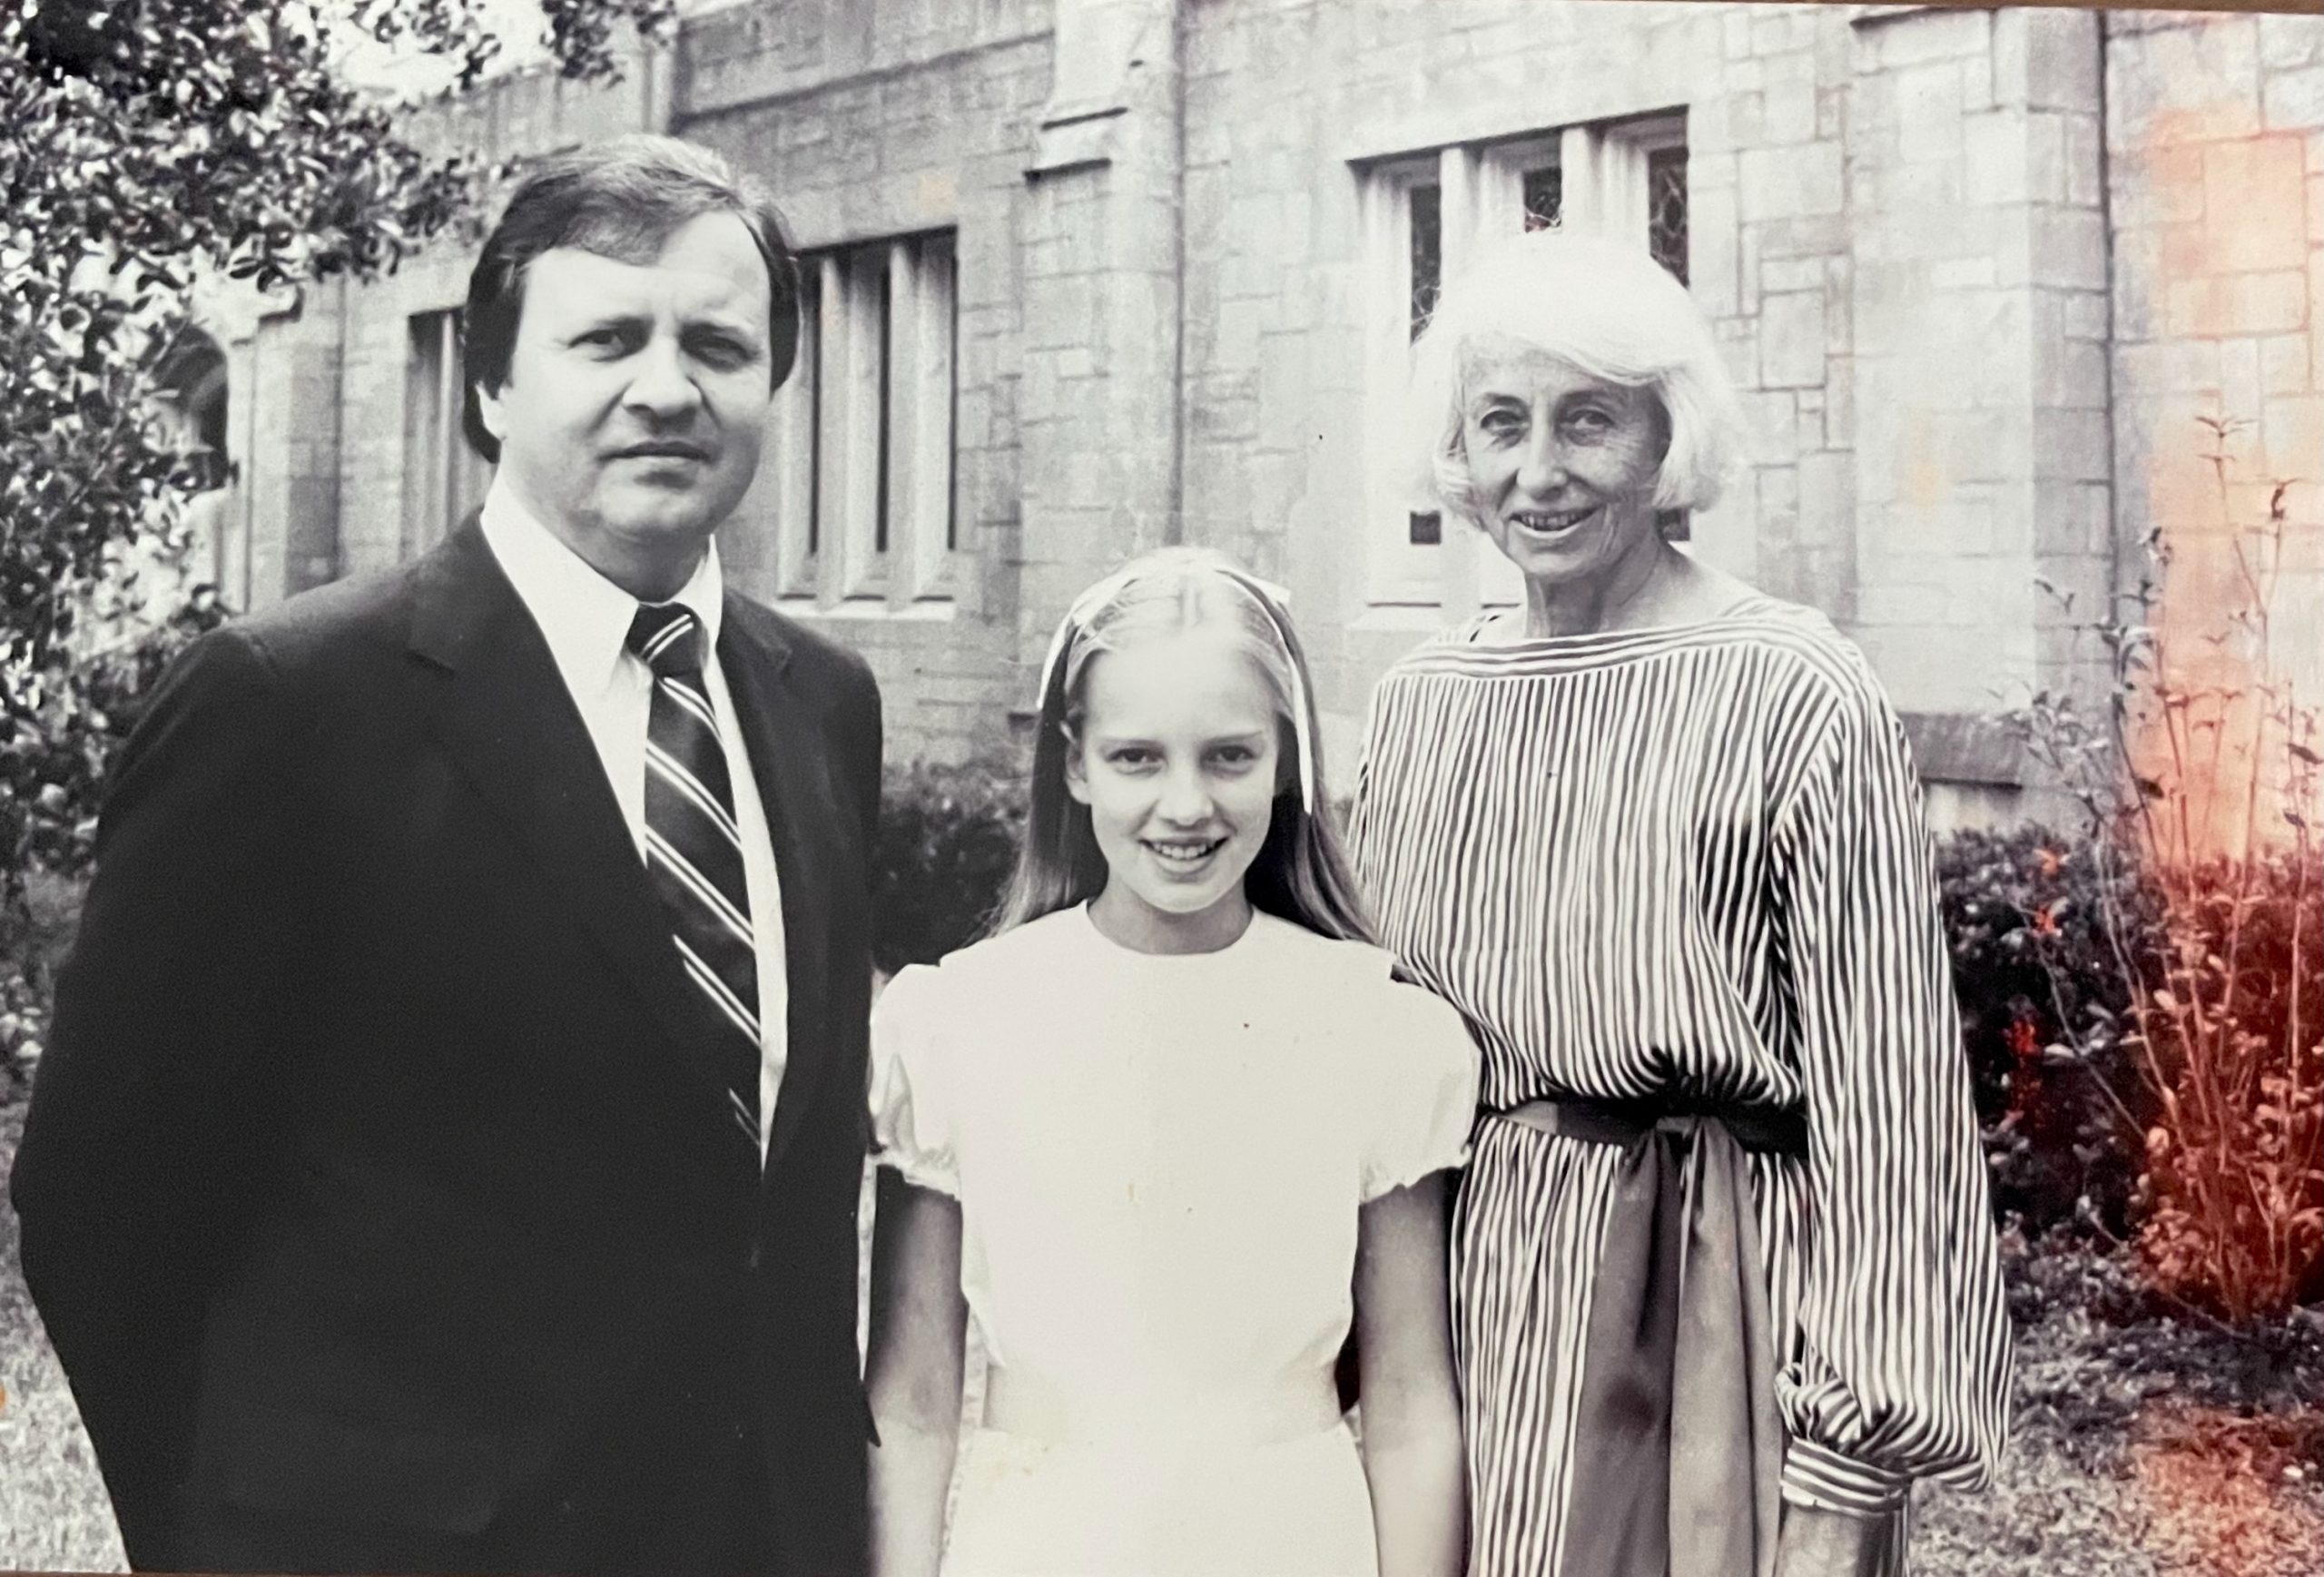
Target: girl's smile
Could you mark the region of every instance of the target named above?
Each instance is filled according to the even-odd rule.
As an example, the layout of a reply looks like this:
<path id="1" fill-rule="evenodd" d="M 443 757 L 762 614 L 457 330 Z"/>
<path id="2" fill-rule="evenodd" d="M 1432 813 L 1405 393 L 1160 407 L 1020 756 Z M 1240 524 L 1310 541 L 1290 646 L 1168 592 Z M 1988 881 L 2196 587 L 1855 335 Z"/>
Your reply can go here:
<path id="1" fill-rule="evenodd" d="M 1191 840 L 1142 840 L 1144 845 L 1174 880 L 1190 880 L 1199 876 L 1209 859 L 1226 845 L 1226 838 Z"/>

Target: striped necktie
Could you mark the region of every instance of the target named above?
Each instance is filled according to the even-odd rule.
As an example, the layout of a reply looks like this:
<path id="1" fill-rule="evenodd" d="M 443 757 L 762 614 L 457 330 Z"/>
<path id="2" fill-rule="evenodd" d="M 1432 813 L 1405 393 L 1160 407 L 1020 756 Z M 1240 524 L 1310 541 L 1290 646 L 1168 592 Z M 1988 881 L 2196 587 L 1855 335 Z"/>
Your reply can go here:
<path id="1" fill-rule="evenodd" d="M 692 611 L 679 604 L 643 604 L 633 620 L 626 645 L 654 673 L 645 754 L 645 804 L 648 872 L 669 922 L 685 973 L 704 1004 L 717 1066 L 726 1080 L 732 1117 L 755 1150 L 760 1140 L 759 1094 L 762 1058 L 756 954 L 739 832 L 726 763 L 703 672 L 706 657 L 702 626 Z"/>

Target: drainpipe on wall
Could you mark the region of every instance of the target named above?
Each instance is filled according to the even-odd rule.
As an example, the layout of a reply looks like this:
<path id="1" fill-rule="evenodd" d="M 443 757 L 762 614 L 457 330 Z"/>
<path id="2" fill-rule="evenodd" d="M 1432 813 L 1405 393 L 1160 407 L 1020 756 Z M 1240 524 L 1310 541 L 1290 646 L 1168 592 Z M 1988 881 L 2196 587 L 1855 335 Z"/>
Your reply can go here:
<path id="1" fill-rule="evenodd" d="M 2105 261 L 2105 326 L 2103 367 L 2108 458 L 2106 582 L 2111 593 L 2119 596 L 2125 588 L 2126 559 L 2122 541 L 2122 488 L 2114 370 L 2117 332 L 2116 313 L 2121 281 L 2112 203 L 2112 151 L 2110 130 L 2109 80 L 2112 42 L 2112 14 L 2102 8 L 2095 13 L 2097 199 Z"/>

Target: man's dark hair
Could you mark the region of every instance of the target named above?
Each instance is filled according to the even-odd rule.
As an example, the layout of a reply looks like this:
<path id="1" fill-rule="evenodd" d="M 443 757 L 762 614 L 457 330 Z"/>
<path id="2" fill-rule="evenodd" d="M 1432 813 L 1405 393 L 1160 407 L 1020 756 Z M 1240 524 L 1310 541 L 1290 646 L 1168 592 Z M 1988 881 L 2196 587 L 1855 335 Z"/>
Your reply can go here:
<path id="1" fill-rule="evenodd" d="M 643 265 L 654 261 L 674 232 L 703 214 L 731 212 L 744 222 L 765 261 L 770 284 L 771 382 L 780 387 L 795 360 L 799 335 L 797 269 L 783 220 L 766 192 L 714 152 L 674 138 L 636 134 L 547 157 L 534 166 L 517 187 L 471 272 L 462 332 L 463 430 L 470 445 L 488 462 L 497 463 L 499 443 L 483 424 L 478 387 L 497 391 L 507 382 L 530 264 L 541 254 L 559 247 L 574 247 L 617 261 Z"/>

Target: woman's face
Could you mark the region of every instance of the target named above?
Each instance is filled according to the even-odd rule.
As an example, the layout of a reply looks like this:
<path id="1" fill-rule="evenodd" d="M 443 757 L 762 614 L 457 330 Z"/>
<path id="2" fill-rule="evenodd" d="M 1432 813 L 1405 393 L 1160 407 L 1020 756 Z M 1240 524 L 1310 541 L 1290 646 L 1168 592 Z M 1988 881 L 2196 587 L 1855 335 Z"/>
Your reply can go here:
<path id="1" fill-rule="evenodd" d="M 1669 439 L 1669 423 L 1659 401 L 1649 391 L 1601 381 L 1551 352 L 1496 335 L 1479 340 L 1463 350 L 1462 427 L 1473 508 L 1494 544 L 1531 580 L 1551 584 L 1584 583 L 1608 571 L 1656 536 L 1652 495 Z"/>

